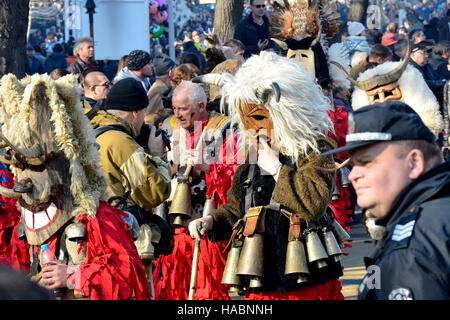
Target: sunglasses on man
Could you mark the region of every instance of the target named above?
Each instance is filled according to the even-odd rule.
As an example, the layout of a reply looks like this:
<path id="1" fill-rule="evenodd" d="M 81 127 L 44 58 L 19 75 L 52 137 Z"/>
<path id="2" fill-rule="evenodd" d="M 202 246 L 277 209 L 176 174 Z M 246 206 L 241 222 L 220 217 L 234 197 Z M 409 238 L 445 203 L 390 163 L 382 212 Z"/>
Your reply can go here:
<path id="1" fill-rule="evenodd" d="M 260 4 L 262 5 L 254 5 L 254 7 L 259 8 L 265 8 L 265 4 Z"/>

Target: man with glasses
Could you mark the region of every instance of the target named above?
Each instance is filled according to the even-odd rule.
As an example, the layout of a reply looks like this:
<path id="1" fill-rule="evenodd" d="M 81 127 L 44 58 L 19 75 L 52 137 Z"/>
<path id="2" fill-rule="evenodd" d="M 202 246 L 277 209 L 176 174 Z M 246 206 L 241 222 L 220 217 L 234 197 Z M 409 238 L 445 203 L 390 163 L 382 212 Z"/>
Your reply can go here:
<path id="1" fill-rule="evenodd" d="M 95 114 L 98 110 L 102 109 L 103 103 L 111 89 L 111 83 L 108 79 L 105 74 L 101 72 L 94 71 L 87 74 L 83 80 L 84 95 L 81 98 L 84 108 L 84 112 L 90 120 Z"/>
<path id="2" fill-rule="evenodd" d="M 265 14 L 266 7 L 265 4 L 265 0 L 249 0 L 251 9 L 251 13 L 238 24 L 236 28 L 234 38 L 241 41 L 245 46 L 244 58 L 248 58 L 253 54 L 259 54 L 260 51 L 269 49 L 273 47 L 273 43 L 270 39 L 270 34 L 269 30 L 270 24 L 269 20 Z"/>
<path id="3" fill-rule="evenodd" d="M 431 53 L 432 49 L 432 44 L 428 41 L 422 41 L 413 45 L 412 51 L 410 56 L 411 60 L 411 64 L 420 71 L 429 87 L 433 92 L 437 99 L 440 105 L 442 112 L 443 100 L 443 88 L 447 81 L 447 79 L 442 78 L 434 72 L 432 67 L 429 63 L 429 57 Z"/>

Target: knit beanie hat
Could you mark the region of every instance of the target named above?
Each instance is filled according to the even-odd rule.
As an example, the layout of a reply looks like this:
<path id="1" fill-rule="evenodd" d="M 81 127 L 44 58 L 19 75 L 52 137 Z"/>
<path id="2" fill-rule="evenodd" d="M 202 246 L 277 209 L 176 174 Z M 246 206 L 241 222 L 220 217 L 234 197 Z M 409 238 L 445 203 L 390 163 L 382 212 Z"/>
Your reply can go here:
<path id="1" fill-rule="evenodd" d="M 146 108 L 149 104 L 148 96 L 145 91 L 140 82 L 132 78 L 126 78 L 117 82 L 111 89 L 108 95 L 107 94 L 105 109 L 110 110 L 137 111 Z"/>
<path id="2" fill-rule="evenodd" d="M 349 35 L 352 36 L 357 36 L 359 35 L 366 29 L 362 23 L 354 21 L 348 21 L 347 23 L 347 27 Z"/>
<path id="3" fill-rule="evenodd" d="M 159 54 L 154 58 L 153 63 L 156 77 L 157 76 L 161 76 L 165 75 L 174 67 L 175 67 L 176 63 L 166 55 L 161 53 L 162 54 Z"/>
<path id="4" fill-rule="evenodd" d="M 151 61 L 152 59 L 149 53 L 145 51 L 141 50 L 132 50 L 134 51 L 130 52 L 127 58 L 127 66 L 129 70 L 133 71 L 141 69 L 143 67 Z"/>

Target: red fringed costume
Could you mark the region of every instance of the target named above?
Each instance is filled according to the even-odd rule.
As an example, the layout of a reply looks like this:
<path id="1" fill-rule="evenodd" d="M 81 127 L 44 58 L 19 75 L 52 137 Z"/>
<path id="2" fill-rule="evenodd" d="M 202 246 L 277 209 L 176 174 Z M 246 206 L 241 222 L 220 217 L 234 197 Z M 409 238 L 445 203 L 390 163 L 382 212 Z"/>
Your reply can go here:
<path id="1" fill-rule="evenodd" d="M 315 286 L 307 287 L 303 288 L 293 291 L 281 292 L 277 291 L 260 293 L 248 293 L 244 296 L 246 300 L 344 300 L 344 297 L 341 292 L 342 288 L 341 282 L 337 279 L 333 279 Z"/>
<path id="2" fill-rule="evenodd" d="M 339 191 L 339 199 L 331 201 L 329 205 L 334 213 L 336 219 L 345 230 L 349 231 L 350 227 L 345 225 L 353 221 L 351 217 L 352 213 L 350 198 L 350 191 L 349 187 L 342 187 L 339 173 L 336 176 L 336 185 Z M 348 129 L 348 113 L 341 108 L 343 107 L 336 106 L 334 111 L 330 111 L 329 115 L 334 125 L 335 134 L 329 134 L 329 137 L 333 139 L 338 144 L 338 148 L 346 145 L 346 136 Z M 336 154 L 339 162 L 342 162 L 349 158 L 348 151 Z M 350 243 L 345 243 L 343 247 L 348 248 L 352 247 Z M 347 255 L 349 254 L 343 251 L 343 255 Z"/>
<path id="3" fill-rule="evenodd" d="M 18 271 L 22 271 L 26 273 L 29 271 L 29 246 L 27 242 L 19 240 L 17 236 L 17 228 L 20 223 L 20 213 L 17 209 L 16 205 L 17 199 L 13 199 L 0 195 L 0 263 L 10 266 Z M 14 188 L 14 181 L 13 177 L 6 167 L 2 164 L 0 164 L 0 184 L 4 187 L 10 189 Z"/>
<path id="4" fill-rule="evenodd" d="M 156 300 L 184 300 L 188 299 L 190 280 L 195 242 L 190 236 L 186 226 L 174 229 L 174 248 L 171 255 L 159 257 L 155 264 L 153 277 Z M 200 252 L 197 273 L 197 279 L 194 300 L 229 300 L 228 286 L 221 284 L 222 277 L 228 252 L 222 253 L 228 241 L 211 242 L 205 237 L 200 242 Z M 220 149 L 218 161 L 210 164 L 210 173 L 205 176 L 208 198 L 214 199 L 217 207 L 227 202 L 227 191 L 231 188 L 233 177 L 238 165 L 239 161 L 236 149 L 237 136 L 233 135 L 226 138 Z M 191 132 L 186 142 L 188 148 L 194 148 L 194 143 L 201 136 L 200 125 L 198 130 Z M 204 121 L 201 126 L 202 130 L 206 127 L 208 121 Z M 226 153 L 232 150 L 231 154 Z"/>
<path id="5" fill-rule="evenodd" d="M 87 237 L 87 247 L 85 264 L 79 266 L 75 272 L 70 275 L 69 280 L 76 290 L 93 300 L 125 300 L 132 299 L 143 300 L 150 299 L 150 288 L 141 261 L 129 230 L 121 215 L 127 215 L 123 211 L 116 209 L 105 202 L 101 201 L 95 218 L 85 215 L 79 216 L 77 220 L 86 225 Z M 49 241 L 51 250 L 55 250 L 57 237 L 53 236 Z"/>
<path id="6" fill-rule="evenodd" d="M 337 173 L 336 182 L 340 195 L 338 200 L 334 200 L 330 202 L 330 207 L 332 208 L 338 222 L 348 231 L 350 228 L 346 224 L 352 222 L 351 214 L 350 191 L 348 187 L 343 187 L 341 186 L 339 174 Z M 348 130 L 348 114 L 340 107 L 336 107 L 335 111 L 330 111 L 329 115 L 334 125 L 335 134 L 330 134 L 329 137 L 336 141 L 339 147 L 345 146 L 346 142 L 345 138 Z M 337 154 L 337 157 L 341 163 L 348 158 L 348 151 Z"/>

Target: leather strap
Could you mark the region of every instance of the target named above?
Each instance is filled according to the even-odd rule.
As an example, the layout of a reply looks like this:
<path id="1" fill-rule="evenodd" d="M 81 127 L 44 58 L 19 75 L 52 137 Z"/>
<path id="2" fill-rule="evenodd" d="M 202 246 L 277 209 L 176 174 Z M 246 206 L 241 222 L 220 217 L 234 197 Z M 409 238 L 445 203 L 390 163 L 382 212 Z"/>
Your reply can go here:
<path id="1" fill-rule="evenodd" d="M 258 228 L 258 232 L 263 233 L 264 231 L 261 223 L 258 224 L 264 208 L 263 206 L 257 206 L 259 207 L 254 207 L 250 208 L 245 216 L 246 222 L 245 227 L 243 233 L 244 236 L 250 236 L 254 234 L 257 228 Z M 262 217 L 261 221 L 263 221 L 265 217 Z"/>
<path id="2" fill-rule="evenodd" d="M 290 224 L 288 237 L 288 241 L 296 240 L 300 238 L 301 230 L 300 217 L 294 214 L 290 216 Z"/>

